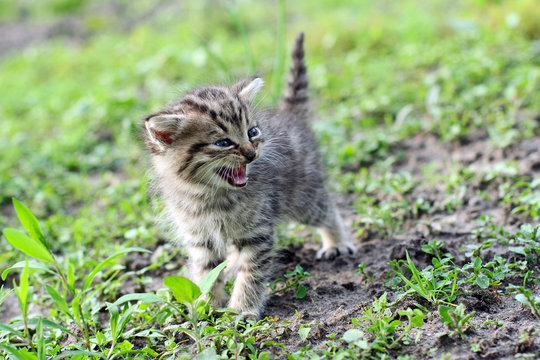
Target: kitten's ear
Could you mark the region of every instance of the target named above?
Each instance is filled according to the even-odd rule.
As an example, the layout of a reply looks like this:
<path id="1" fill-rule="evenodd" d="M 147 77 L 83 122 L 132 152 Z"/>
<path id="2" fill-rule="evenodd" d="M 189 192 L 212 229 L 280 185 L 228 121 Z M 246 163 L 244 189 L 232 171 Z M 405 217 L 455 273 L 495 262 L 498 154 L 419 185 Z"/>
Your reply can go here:
<path id="1" fill-rule="evenodd" d="M 181 114 L 156 113 L 148 116 L 145 120 L 145 132 L 147 137 L 151 144 L 157 146 L 159 150 L 164 150 L 164 145 L 170 145 L 176 139 L 176 135 L 178 134 L 181 123 L 185 118 L 185 116 Z"/>
<path id="2" fill-rule="evenodd" d="M 264 83 L 262 79 L 258 77 L 250 77 L 239 82 L 232 86 L 233 91 L 237 92 L 240 98 L 247 103 L 251 103 L 253 100 L 256 93 L 260 90 Z"/>

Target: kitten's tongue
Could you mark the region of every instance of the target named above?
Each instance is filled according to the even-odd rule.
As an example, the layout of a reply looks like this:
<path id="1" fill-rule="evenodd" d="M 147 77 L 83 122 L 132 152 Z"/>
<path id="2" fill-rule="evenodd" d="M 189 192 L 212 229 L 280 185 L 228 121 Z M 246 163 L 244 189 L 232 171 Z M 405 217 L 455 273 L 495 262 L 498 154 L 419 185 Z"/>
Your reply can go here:
<path id="1" fill-rule="evenodd" d="M 238 168 L 232 169 L 231 178 L 233 182 L 233 185 L 241 187 L 246 185 L 247 181 L 246 172 L 246 167 L 247 166 L 243 165 L 242 166 Z"/>

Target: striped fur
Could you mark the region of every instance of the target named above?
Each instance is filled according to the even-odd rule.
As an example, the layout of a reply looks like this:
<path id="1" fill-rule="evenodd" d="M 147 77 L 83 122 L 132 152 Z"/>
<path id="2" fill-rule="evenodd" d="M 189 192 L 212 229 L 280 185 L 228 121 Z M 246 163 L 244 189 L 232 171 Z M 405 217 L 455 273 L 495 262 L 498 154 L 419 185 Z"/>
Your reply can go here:
<path id="1" fill-rule="evenodd" d="M 303 44 L 304 38 L 304 33 L 302 32 L 297 37 L 292 54 L 292 62 L 288 84 L 285 96 L 283 100 L 282 111 L 288 113 L 294 114 L 301 118 L 306 118 L 308 111 L 308 87 L 307 70 L 305 65 Z"/>
<path id="2" fill-rule="evenodd" d="M 220 276 L 213 289 L 214 303 L 221 306 L 229 305 L 245 315 L 259 318 L 265 297 L 265 285 L 272 273 L 274 228 L 278 222 L 291 220 L 318 227 L 323 238 L 323 245 L 317 258 L 331 259 L 343 253 L 352 253 L 354 249 L 347 237 L 341 218 L 324 187 L 322 166 L 317 147 L 306 121 L 307 113 L 307 81 L 303 47 L 303 34 L 299 35 L 294 48 L 291 75 L 281 111 L 258 110 L 253 105 L 254 96 L 262 85 L 262 80 L 256 77 L 247 78 L 230 87 L 217 86 L 200 88 L 186 94 L 163 111 L 149 116 L 145 120 L 145 140 L 152 159 L 153 187 L 164 199 L 169 220 L 177 237 L 187 249 L 190 276 L 197 282 L 210 270 L 227 258 L 232 259 L 226 272 L 237 278 L 229 301 L 223 289 L 224 275 Z M 247 183 L 243 182 L 242 172 L 238 169 L 246 169 Z"/>

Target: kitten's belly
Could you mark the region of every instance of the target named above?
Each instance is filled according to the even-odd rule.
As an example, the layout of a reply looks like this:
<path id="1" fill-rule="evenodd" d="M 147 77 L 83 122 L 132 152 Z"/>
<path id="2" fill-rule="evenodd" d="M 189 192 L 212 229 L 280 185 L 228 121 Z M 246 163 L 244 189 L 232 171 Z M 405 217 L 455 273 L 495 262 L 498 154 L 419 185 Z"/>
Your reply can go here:
<path id="1" fill-rule="evenodd" d="M 229 246 L 232 239 L 242 239 L 257 236 L 260 232 L 260 226 L 256 225 L 261 222 L 262 217 L 257 211 L 237 209 L 225 212 L 217 211 L 197 216 L 190 215 L 178 211 L 173 218 L 182 237 L 183 242 L 187 245 L 209 240 L 216 246 L 225 248 Z"/>

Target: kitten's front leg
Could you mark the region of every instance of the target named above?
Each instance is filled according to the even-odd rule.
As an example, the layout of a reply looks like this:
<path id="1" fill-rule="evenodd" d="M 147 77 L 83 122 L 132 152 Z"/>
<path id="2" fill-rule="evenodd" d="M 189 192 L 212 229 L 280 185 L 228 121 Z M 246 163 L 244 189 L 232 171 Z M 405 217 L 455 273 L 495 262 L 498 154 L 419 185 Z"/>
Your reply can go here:
<path id="1" fill-rule="evenodd" d="M 271 273 L 271 266 L 273 258 L 273 239 L 272 235 L 264 235 L 235 241 L 234 243 L 238 250 L 238 255 L 236 264 L 237 268 L 237 275 L 229 304 L 229 306 L 239 311 L 241 315 L 257 319 L 260 315 L 264 303 L 266 288 L 266 283 Z"/>
<path id="2" fill-rule="evenodd" d="M 198 284 L 205 275 L 225 260 L 217 251 L 205 246 L 190 246 L 188 249 L 188 270 L 192 281 Z M 224 289 L 224 281 L 222 273 L 220 273 L 213 286 L 211 291 L 214 296 L 212 302 L 215 306 L 222 307 L 226 305 L 228 297 Z"/>

